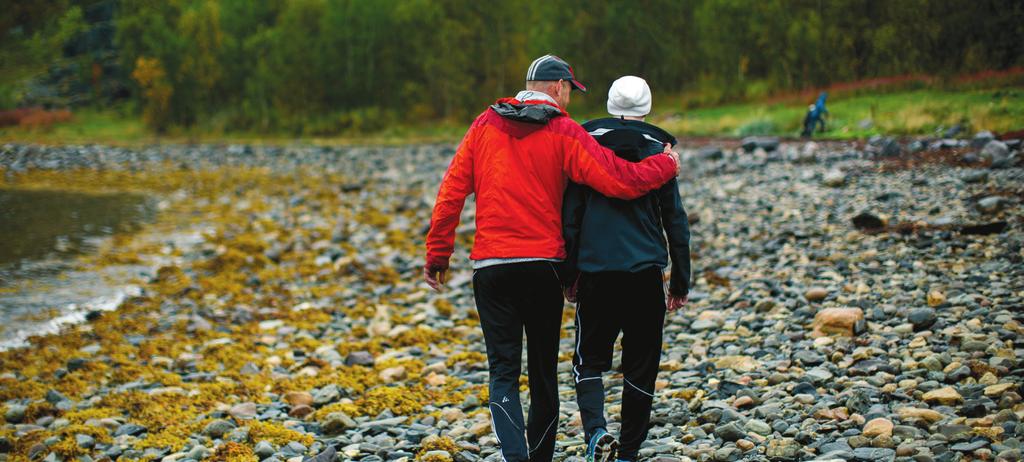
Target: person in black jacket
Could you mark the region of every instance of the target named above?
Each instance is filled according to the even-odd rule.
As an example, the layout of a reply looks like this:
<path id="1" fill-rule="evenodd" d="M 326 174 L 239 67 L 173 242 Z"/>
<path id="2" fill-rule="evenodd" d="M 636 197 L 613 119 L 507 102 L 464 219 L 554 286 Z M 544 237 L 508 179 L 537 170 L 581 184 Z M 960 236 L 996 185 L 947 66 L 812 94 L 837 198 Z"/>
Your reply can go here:
<path id="1" fill-rule="evenodd" d="M 587 461 L 636 460 L 641 443 L 646 439 L 657 371 L 661 355 L 662 331 L 666 310 L 673 311 L 686 304 L 690 277 L 688 220 L 681 201 L 677 180 L 673 179 L 658 190 L 631 201 L 608 198 L 588 187 L 571 182 L 566 191 L 563 206 L 563 234 L 568 255 L 563 265 L 562 281 L 570 302 L 576 301 L 576 340 L 573 361 L 573 374 L 587 447 Z M 609 91 L 608 112 L 615 117 L 592 120 L 583 125 L 602 145 L 611 149 L 620 157 L 635 162 L 662 151 L 666 144 L 675 145 L 676 139 L 660 128 L 643 121 L 651 106 L 650 88 L 640 77 L 626 76 L 615 81 Z M 620 332 L 623 336 L 621 370 L 623 377 L 621 428 L 619 440 L 606 431 L 602 374 L 610 370 L 614 343 Z M 663 272 L 670 255 L 672 264 L 667 303 L 665 298 Z"/>

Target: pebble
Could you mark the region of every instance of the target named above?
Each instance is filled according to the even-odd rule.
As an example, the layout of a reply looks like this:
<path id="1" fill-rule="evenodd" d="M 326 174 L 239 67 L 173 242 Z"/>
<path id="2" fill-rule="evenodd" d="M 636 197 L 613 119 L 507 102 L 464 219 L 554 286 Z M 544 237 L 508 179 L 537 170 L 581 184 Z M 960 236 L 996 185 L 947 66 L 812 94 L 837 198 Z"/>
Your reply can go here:
<path id="1" fill-rule="evenodd" d="M 267 441 L 263 440 L 256 443 L 253 449 L 256 456 L 261 460 L 268 458 L 274 455 L 277 451 L 273 444 Z"/>
<path id="2" fill-rule="evenodd" d="M 1006 200 L 1000 196 L 988 196 L 978 200 L 977 205 L 977 209 L 982 212 L 988 214 L 993 214 L 1000 211 L 1006 205 Z"/>
<path id="3" fill-rule="evenodd" d="M 287 415 L 294 418 L 303 419 L 314 412 L 316 411 L 313 407 L 306 405 L 298 405 L 293 407 L 288 411 Z"/>
<path id="4" fill-rule="evenodd" d="M 926 409 L 910 407 L 902 407 L 897 409 L 897 413 L 901 419 L 906 420 L 922 419 L 930 423 L 933 423 L 943 419 L 943 415 L 939 412 L 931 409 Z"/>
<path id="5" fill-rule="evenodd" d="M 283 455 L 288 458 L 293 457 L 300 457 L 305 454 L 308 448 L 304 445 L 296 441 L 292 441 L 280 448 L 279 452 Z M 333 460 L 333 458 L 327 459 L 322 458 L 319 460 Z"/>
<path id="6" fill-rule="evenodd" d="M 236 428 L 235 424 L 223 419 L 217 419 L 208 423 L 203 429 L 203 434 L 215 438 L 219 438 L 232 430 Z"/>
<path id="7" fill-rule="evenodd" d="M 798 393 L 793 395 L 793 399 L 797 402 L 803 404 L 813 404 L 816 400 L 815 395 L 811 394 Z"/>
<path id="8" fill-rule="evenodd" d="M 739 408 L 748 407 L 754 404 L 753 398 L 746 396 L 741 396 L 736 399 L 733 403 L 734 407 Z"/>
<path id="9" fill-rule="evenodd" d="M 236 428 L 223 437 L 227 441 L 242 443 L 248 441 L 249 437 L 249 427 L 240 427 Z"/>
<path id="10" fill-rule="evenodd" d="M 76 444 L 81 448 L 87 449 L 91 448 L 95 445 L 95 441 L 93 437 L 89 435 L 85 434 L 75 434 L 75 440 Z"/>
<path id="11" fill-rule="evenodd" d="M 336 450 L 333 446 L 329 446 L 322 452 L 312 457 L 304 458 L 298 456 L 294 457 L 301 462 L 335 462 L 339 457 Z M 287 447 L 290 453 L 294 453 L 300 451 L 304 452 L 305 448 L 301 445 L 293 446 L 291 442 Z M 290 458 L 288 462 L 292 462 Z"/>
<path id="12" fill-rule="evenodd" d="M 741 355 L 736 356 L 725 356 L 718 358 L 715 362 L 715 367 L 719 369 L 731 369 L 738 372 L 749 372 L 757 369 L 760 367 L 760 363 L 755 359 L 749 356 Z"/>
<path id="13" fill-rule="evenodd" d="M 817 383 L 827 381 L 834 377 L 834 374 L 826 368 L 820 367 L 816 367 L 809 369 L 805 372 L 805 376 Z"/>
<path id="14" fill-rule="evenodd" d="M 313 397 L 310 393 L 302 391 L 291 391 L 283 394 L 282 401 L 292 406 L 303 405 L 312 405 L 314 401 Z"/>
<path id="15" fill-rule="evenodd" d="M 755 433 L 764 436 L 771 434 L 772 430 L 770 426 L 766 422 L 756 419 L 750 419 L 745 423 L 744 427 L 747 431 Z"/>
<path id="16" fill-rule="evenodd" d="M 231 407 L 228 412 L 231 416 L 241 420 L 253 419 L 257 413 L 257 408 L 255 403 L 251 402 L 237 404 Z"/>
<path id="17" fill-rule="evenodd" d="M 811 287 L 805 291 L 804 296 L 808 301 L 816 302 L 824 300 L 829 294 L 828 290 L 822 287 Z"/>
<path id="18" fill-rule="evenodd" d="M 738 459 L 741 454 L 737 448 L 733 447 L 724 447 L 719 449 L 714 452 L 714 460 L 717 462 L 730 462 Z"/>
<path id="19" fill-rule="evenodd" d="M 338 386 L 334 384 L 329 384 L 313 392 L 313 402 L 317 405 L 323 405 L 335 402 L 341 397 L 342 393 Z"/>
<path id="20" fill-rule="evenodd" d="M 115 430 L 113 435 L 116 437 L 126 435 L 136 436 L 146 431 L 145 427 L 135 424 L 129 423 L 121 425 Z"/>
<path id="21" fill-rule="evenodd" d="M 793 359 L 806 366 L 814 366 L 825 362 L 826 358 L 822 354 L 812 350 L 799 350 L 793 354 Z"/>
<path id="22" fill-rule="evenodd" d="M 26 413 L 27 407 L 22 405 L 15 404 L 7 407 L 4 414 L 4 418 L 6 422 L 16 423 L 20 423 L 24 420 Z"/>
<path id="23" fill-rule="evenodd" d="M 952 387 L 945 387 L 930 391 L 924 394 L 922 398 L 925 402 L 942 404 L 947 405 L 952 405 L 961 402 L 963 399 L 957 390 Z"/>
<path id="24" fill-rule="evenodd" d="M 988 181 L 989 175 L 986 170 L 974 169 L 976 170 L 969 170 L 963 173 L 960 178 L 963 182 L 968 183 L 983 183 Z"/>
<path id="25" fill-rule="evenodd" d="M 930 328 L 935 323 L 938 318 L 936 311 L 931 308 L 917 308 L 910 311 L 907 317 L 908 321 L 912 324 L 915 330 L 922 330 Z"/>
<path id="26" fill-rule="evenodd" d="M 358 423 L 353 420 L 346 414 L 342 412 L 334 412 L 327 415 L 325 419 L 321 424 L 321 430 L 330 435 L 341 433 L 345 430 L 358 427 Z"/>
<path id="27" fill-rule="evenodd" d="M 867 232 L 874 232 L 883 230 L 887 224 L 885 220 L 873 213 L 866 211 L 864 211 L 852 217 L 851 222 L 856 229 Z"/>
<path id="28" fill-rule="evenodd" d="M 69 399 L 55 389 L 49 389 L 45 395 L 45 400 L 52 404 L 56 404 L 65 401 Z"/>
<path id="29" fill-rule="evenodd" d="M 841 171 L 842 170 L 834 169 L 826 172 L 823 178 L 822 182 L 825 186 L 834 187 L 838 187 L 843 186 L 846 182 L 846 174 Z"/>
<path id="30" fill-rule="evenodd" d="M 983 148 L 990 142 L 996 139 L 995 135 L 991 131 L 985 130 L 979 130 L 973 137 L 970 141 L 970 146 L 974 148 Z"/>
<path id="31" fill-rule="evenodd" d="M 794 460 L 799 457 L 801 450 L 801 445 L 791 438 L 782 438 L 769 440 L 766 450 L 766 456 L 771 459 L 776 460 Z"/>
<path id="32" fill-rule="evenodd" d="M 389 368 L 382 370 L 379 374 L 382 381 L 389 382 L 393 382 L 397 381 L 404 380 L 407 374 L 404 366 L 397 366 Z"/>
<path id="33" fill-rule="evenodd" d="M 886 461 L 890 462 L 894 461 L 896 453 L 895 450 L 887 448 L 881 448 L 861 447 L 853 450 L 854 459 L 858 461 L 871 462 L 881 462 Z"/>
<path id="34" fill-rule="evenodd" d="M 983 391 L 984 395 L 990 397 L 998 397 L 1011 390 L 1018 387 L 1018 384 L 1012 383 L 1000 383 L 991 385 L 985 387 Z"/>
<path id="35" fill-rule="evenodd" d="M 993 164 L 999 164 L 1005 161 L 1009 154 L 1009 150 L 1006 144 L 998 140 L 992 140 L 985 144 L 979 155 L 983 159 L 990 161 Z"/>
<path id="36" fill-rule="evenodd" d="M 950 446 L 950 450 L 961 452 L 972 452 L 982 448 L 988 445 L 988 441 L 984 439 L 977 439 L 970 442 L 964 442 L 955 444 Z"/>
<path id="37" fill-rule="evenodd" d="M 893 433 L 894 423 L 886 418 L 879 417 L 869 421 L 863 426 L 862 435 L 866 437 L 876 437 L 878 436 L 891 437 Z"/>
<path id="38" fill-rule="evenodd" d="M 815 314 L 812 326 L 812 336 L 818 337 L 831 334 L 843 336 L 853 336 L 855 332 L 862 330 L 862 326 L 864 322 L 864 313 L 862 309 L 858 308 L 827 308 L 819 311 Z"/>
<path id="39" fill-rule="evenodd" d="M 735 441 L 746 436 L 746 432 L 743 430 L 738 422 L 733 422 L 716 427 L 714 431 L 714 435 L 726 441 Z"/>
<path id="40" fill-rule="evenodd" d="M 345 360 L 345 364 L 351 366 L 372 366 L 374 363 L 374 358 L 372 354 L 366 351 L 354 351 L 347 356 Z"/>

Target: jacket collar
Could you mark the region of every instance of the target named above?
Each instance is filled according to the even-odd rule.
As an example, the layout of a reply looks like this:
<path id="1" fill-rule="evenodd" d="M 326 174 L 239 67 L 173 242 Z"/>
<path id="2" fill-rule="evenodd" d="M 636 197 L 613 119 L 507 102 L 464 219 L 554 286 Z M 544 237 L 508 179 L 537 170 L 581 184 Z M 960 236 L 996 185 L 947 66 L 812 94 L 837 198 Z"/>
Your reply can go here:
<path id="1" fill-rule="evenodd" d="M 626 129 L 639 132 L 652 141 L 663 143 L 669 143 L 675 146 L 678 142 L 676 138 L 661 128 L 643 121 L 624 119 L 617 117 L 610 117 L 591 120 L 582 125 L 593 136 L 597 137 L 614 130 Z"/>
<path id="2" fill-rule="evenodd" d="M 491 108 L 495 113 L 504 118 L 511 121 L 542 125 L 559 116 L 568 116 L 569 114 L 565 111 L 548 95 L 542 92 L 530 91 L 521 91 L 514 97 L 500 98 Z"/>
<path id="3" fill-rule="evenodd" d="M 549 95 L 543 92 L 537 91 L 523 90 L 518 93 L 515 97 L 515 99 L 523 102 L 528 101 L 542 101 L 550 103 L 557 107 L 558 107 L 557 102 Z"/>

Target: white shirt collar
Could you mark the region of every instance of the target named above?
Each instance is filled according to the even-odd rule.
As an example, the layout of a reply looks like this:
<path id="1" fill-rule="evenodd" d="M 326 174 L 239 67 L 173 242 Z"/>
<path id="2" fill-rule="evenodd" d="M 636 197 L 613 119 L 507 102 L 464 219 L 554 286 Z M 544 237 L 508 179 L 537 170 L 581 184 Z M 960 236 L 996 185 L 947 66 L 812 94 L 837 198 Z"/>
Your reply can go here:
<path id="1" fill-rule="evenodd" d="M 553 103 L 557 106 L 557 102 L 550 96 L 544 92 L 536 91 L 525 90 L 520 92 L 516 95 L 515 99 L 519 101 L 536 100 L 542 100 L 547 101 Z"/>

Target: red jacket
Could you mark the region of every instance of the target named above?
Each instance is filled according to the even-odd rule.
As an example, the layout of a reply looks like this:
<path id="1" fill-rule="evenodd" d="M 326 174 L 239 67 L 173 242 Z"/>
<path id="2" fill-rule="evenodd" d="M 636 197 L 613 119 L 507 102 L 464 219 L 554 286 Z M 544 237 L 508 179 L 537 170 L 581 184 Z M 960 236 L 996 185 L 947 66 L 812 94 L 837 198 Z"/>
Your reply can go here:
<path id="1" fill-rule="evenodd" d="M 476 118 L 457 149 L 441 183 L 426 240 L 428 266 L 439 269 L 447 268 L 454 246 L 455 233 L 466 196 L 476 193 L 476 236 L 470 259 L 477 260 L 496 258 L 565 258 L 561 218 L 563 196 L 568 180 L 587 185 L 608 196 L 624 199 L 634 199 L 659 186 L 677 175 L 677 163 L 668 155 L 654 155 L 636 164 L 620 159 L 610 150 L 603 147 L 566 113 L 549 102 L 539 100 L 521 101 L 504 97 Z"/>

